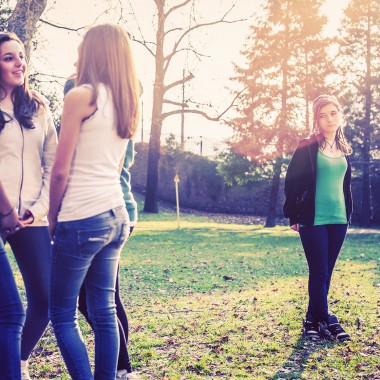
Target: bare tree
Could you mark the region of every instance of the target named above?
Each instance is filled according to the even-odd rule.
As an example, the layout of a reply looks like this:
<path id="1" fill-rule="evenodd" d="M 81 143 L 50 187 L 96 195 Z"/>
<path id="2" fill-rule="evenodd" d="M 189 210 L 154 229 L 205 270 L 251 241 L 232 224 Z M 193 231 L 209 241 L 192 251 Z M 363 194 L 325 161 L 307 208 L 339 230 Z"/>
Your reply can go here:
<path id="1" fill-rule="evenodd" d="M 170 15 L 172 20 L 177 15 L 187 6 L 193 4 L 194 0 L 184 0 L 175 5 L 168 7 L 169 0 L 154 0 L 157 9 L 156 26 L 156 39 L 153 45 L 145 41 L 141 42 L 149 51 L 155 60 L 155 79 L 153 93 L 152 122 L 149 146 L 146 194 L 145 198 L 144 211 L 154 213 L 158 213 L 157 198 L 159 165 L 160 153 L 160 141 L 163 122 L 167 117 L 184 113 L 189 113 L 198 114 L 210 120 L 217 121 L 221 119 L 228 109 L 232 107 L 233 103 L 223 112 L 217 116 L 213 117 L 198 109 L 184 108 L 182 102 L 175 101 L 168 99 L 167 94 L 171 89 L 181 86 L 194 78 L 192 73 L 182 76 L 177 80 L 166 84 L 168 70 L 177 54 L 186 51 L 198 54 L 195 49 L 184 46 L 185 38 L 191 33 L 198 29 L 224 23 L 236 23 L 246 19 L 240 19 L 230 20 L 229 18 L 234 7 L 235 3 L 219 18 L 210 22 L 198 23 L 185 29 L 181 27 L 168 27 L 168 19 Z M 168 45 L 168 36 L 172 37 L 176 33 L 178 34 L 167 52 L 163 47 Z M 170 111 L 164 112 L 164 104 L 169 104 L 175 108 Z M 177 71 L 182 74 L 182 70 Z"/>
<path id="2" fill-rule="evenodd" d="M 8 21 L 8 30 L 16 33 L 21 40 L 25 44 L 26 54 L 28 58 L 30 55 L 32 43 L 32 39 L 36 31 L 36 26 L 39 19 L 41 15 L 45 9 L 47 4 L 47 0 L 18 0 L 12 14 Z"/>

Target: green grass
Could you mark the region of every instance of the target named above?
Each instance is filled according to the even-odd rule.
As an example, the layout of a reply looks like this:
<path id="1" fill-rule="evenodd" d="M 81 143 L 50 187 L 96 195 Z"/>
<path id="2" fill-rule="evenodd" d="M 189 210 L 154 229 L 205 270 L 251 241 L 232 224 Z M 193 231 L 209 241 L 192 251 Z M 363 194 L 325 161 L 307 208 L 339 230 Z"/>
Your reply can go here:
<path id="1" fill-rule="evenodd" d="M 300 335 L 301 320 L 304 315 L 307 301 L 307 266 L 298 236 L 286 227 L 265 229 L 260 226 L 211 222 L 208 218 L 190 215 L 182 216 L 180 229 L 177 228 L 176 215 L 172 213 L 153 215 L 141 213 L 138 225 L 123 251 L 121 261 L 121 289 L 130 319 L 130 351 L 134 366 L 145 379 L 325 379 L 335 380 L 380 379 L 380 296 L 379 255 L 380 233 L 349 233 L 333 276 L 330 298 L 330 311 L 338 316 L 353 338 L 352 342 L 340 344 L 330 342 L 312 343 L 303 340 Z M 56 347 L 54 338 L 49 328 L 38 346 L 31 361 L 32 376 L 39 379 L 69 379 Z M 92 357 L 93 351 L 93 334 L 84 321 L 81 321 L 83 334 Z"/>

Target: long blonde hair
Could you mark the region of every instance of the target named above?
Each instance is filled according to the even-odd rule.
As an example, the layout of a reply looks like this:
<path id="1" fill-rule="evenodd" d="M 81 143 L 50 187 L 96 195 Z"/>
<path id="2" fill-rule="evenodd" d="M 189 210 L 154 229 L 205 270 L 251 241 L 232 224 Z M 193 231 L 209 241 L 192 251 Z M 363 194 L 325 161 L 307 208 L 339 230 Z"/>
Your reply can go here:
<path id="1" fill-rule="evenodd" d="M 314 100 L 312 104 L 313 114 L 313 132 L 316 136 L 320 146 L 323 150 L 326 145 L 326 140 L 319 130 L 318 121 L 318 117 L 321 110 L 324 106 L 331 104 L 335 106 L 340 113 L 342 113 L 342 109 L 340 104 L 336 97 L 332 95 L 324 94 L 319 96 Z M 337 148 L 346 155 L 350 155 L 352 153 L 352 149 L 345 136 L 343 131 L 343 127 L 344 126 L 340 125 L 336 132 L 335 140 Z"/>
<path id="2" fill-rule="evenodd" d="M 135 68 L 129 36 L 126 31 L 117 25 L 111 24 L 103 24 L 91 28 L 87 31 L 79 48 L 79 54 L 77 66 L 78 70 L 76 85 L 89 84 L 95 89 L 91 104 L 95 104 L 97 99 L 97 94 L 96 90 L 99 83 L 103 83 L 110 88 L 112 95 L 118 135 L 122 138 L 131 138 L 135 135 L 137 128 L 139 116 L 139 105 L 140 87 Z"/>

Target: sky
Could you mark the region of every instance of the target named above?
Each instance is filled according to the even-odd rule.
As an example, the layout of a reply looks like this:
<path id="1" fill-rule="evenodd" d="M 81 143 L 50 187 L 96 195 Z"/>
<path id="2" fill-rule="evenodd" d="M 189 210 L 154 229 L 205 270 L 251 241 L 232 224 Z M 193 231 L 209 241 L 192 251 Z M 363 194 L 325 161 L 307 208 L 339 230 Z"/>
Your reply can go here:
<path id="1" fill-rule="evenodd" d="M 175 61 L 167 80 L 172 81 L 180 79 L 184 72 L 192 72 L 195 78 L 185 86 L 185 98 L 190 106 L 207 111 L 211 116 L 215 116 L 226 108 L 233 99 L 230 90 L 234 85 L 229 79 L 233 74 L 233 63 L 244 64 L 240 52 L 248 35 L 251 20 L 203 28 L 184 41 L 184 47 L 194 46 L 203 55 L 199 59 L 188 53 L 184 53 Z M 41 22 L 39 29 L 39 53 L 32 61 L 36 71 L 47 74 L 43 80 L 59 82 L 62 86 L 65 80 L 74 70 L 74 63 L 77 57 L 77 51 L 84 29 L 75 32 L 53 27 Z M 51 0 L 41 18 L 53 24 L 75 29 L 103 22 L 116 22 L 120 16 L 120 2 L 115 0 Z M 208 121 L 202 117 L 185 114 L 185 143 L 187 149 L 200 154 L 202 140 L 203 154 L 211 155 L 215 148 L 223 148 L 223 140 L 233 135 L 231 129 L 221 123 Z M 148 142 L 150 129 L 153 84 L 154 80 L 154 59 L 141 44 L 134 42 L 133 47 L 137 71 L 144 88 L 143 101 L 143 114 L 136 140 Z M 153 0 L 123 0 L 123 19 L 127 20 L 125 26 L 136 39 L 154 40 L 154 26 L 153 22 L 155 7 Z M 199 0 L 195 11 L 203 22 L 213 21 L 221 17 L 231 6 L 232 0 Z M 336 34 L 343 8 L 347 5 L 348 0 L 326 0 L 323 11 L 329 18 L 326 34 Z M 243 19 L 257 11 L 261 1 L 238 0 L 229 19 Z M 174 133 L 180 142 L 181 119 L 179 115 L 164 120 L 161 143 L 164 143 L 170 133 Z M 173 26 L 188 27 L 190 22 L 188 7 L 185 12 L 178 12 L 173 19 Z M 182 101 L 182 86 L 171 92 L 171 100 Z M 170 4 L 180 4 L 181 0 L 170 0 Z"/>

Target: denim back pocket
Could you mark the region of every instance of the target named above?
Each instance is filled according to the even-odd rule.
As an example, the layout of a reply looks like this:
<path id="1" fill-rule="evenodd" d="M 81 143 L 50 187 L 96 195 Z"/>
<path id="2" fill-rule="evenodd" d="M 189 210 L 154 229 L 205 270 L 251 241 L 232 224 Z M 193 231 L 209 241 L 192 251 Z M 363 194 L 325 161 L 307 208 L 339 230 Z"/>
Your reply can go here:
<path id="1" fill-rule="evenodd" d="M 129 235 L 129 229 L 130 231 L 129 224 L 123 223 L 121 226 L 121 231 L 117 242 L 117 246 L 118 248 L 122 247 L 127 240 Z"/>
<path id="2" fill-rule="evenodd" d="M 112 227 L 104 227 L 99 229 L 89 230 L 81 230 L 77 231 L 78 241 L 78 252 L 80 256 L 92 256 L 99 252 L 105 245 L 109 243 L 111 237 Z"/>

